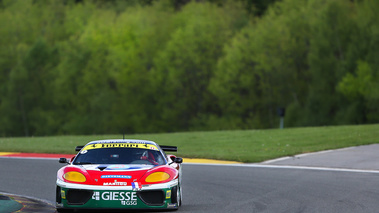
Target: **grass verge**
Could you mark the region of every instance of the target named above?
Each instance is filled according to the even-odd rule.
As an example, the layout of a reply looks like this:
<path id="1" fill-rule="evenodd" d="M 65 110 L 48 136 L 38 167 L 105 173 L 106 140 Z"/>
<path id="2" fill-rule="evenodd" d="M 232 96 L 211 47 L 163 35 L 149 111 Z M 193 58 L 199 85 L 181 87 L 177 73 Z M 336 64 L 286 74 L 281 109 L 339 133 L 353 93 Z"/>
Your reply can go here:
<path id="1" fill-rule="evenodd" d="M 214 131 L 210 132 L 194 132 L 151 134 L 144 134 L 126 135 L 125 138 L 141 139 L 152 140 L 161 145 L 177 145 L 179 150 L 177 155 L 183 157 L 216 159 L 221 160 L 229 160 L 243 162 L 259 162 L 284 156 L 290 156 L 298 154 L 346 147 L 379 143 L 379 124 L 372 125 L 340 126 L 298 128 L 259 130 Z M 0 152 L 14 152 L 47 153 L 74 154 L 76 145 L 83 145 L 93 140 L 122 138 L 122 135 L 90 135 L 88 136 L 70 136 L 26 137 L 0 138 Z"/>

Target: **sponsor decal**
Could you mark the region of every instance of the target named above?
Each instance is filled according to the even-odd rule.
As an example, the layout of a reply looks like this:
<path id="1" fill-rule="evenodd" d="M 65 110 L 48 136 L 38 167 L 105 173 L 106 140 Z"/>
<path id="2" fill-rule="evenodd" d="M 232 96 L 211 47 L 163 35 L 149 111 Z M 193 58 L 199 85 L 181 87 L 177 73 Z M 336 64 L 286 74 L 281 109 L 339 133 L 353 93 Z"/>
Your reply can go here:
<path id="1" fill-rule="evenodd" d="M 61 197 L 62 199 L 66 199 L 65 192 L 64 190 L 61 190 Z"/>
<path id="2" fill-rule="evenodd" d="M 113 178 L 126 179 L 130 179 L 133 177 L 129 175 L 102 175 L 101 178 Z"/>
<path id="3" fill-rule="evenodd" d="M 138 191 L 142 189 L 142 184 L 138 182 L 132 182 L 132 185 L 133 191 Z"/>
<path id="4" fill-rule="evenodd" d="M 137 148 L 155 150 L 160 150 L 154 145 L 148 144 L 130 143 L 111 143 L 107 142 L 109 143 L 101 143 L 91 144 L 84 147 L 82 152 L 86 150 L 96 149 L 103 148 Z"/>
<path id="5" fill-rule="evenodd" d="M 171 190 L 167 190 L 166 195 L 166 199 L 172 198 L 171 197 Z"/>
<path id="6" fill-rule="evenodd" d="M 100 200 L 100 192 L 94 192 L 92 198 L 94 200 Z"/>
<path id="7" fill-rule="evenodd" d="M 133 205 L 137 205 L 137 196 L 136 192 L 126 192 L 120 191 L 122 192 L 114 191 L 106 191 L 104 192 L 94 192 L 92 198 L 93 200 L 100 201 L 120 201 L 121 205 L 126 205 L 128 206 Z"/>
<path id="8" fill-rule="evenodd" d="M 145 141 L 126 140 L 128 141 L 124 140 L 113 140 L 115 141 L 111 140 L 105 140 L 103 141 L 96 141 L 89 143 L 92 144 L 96 144 L 111 143 L 127 143 L 125 142 L 130 143 L 143 144 L 147 144 L 146 143 Z"/>
<path id="9" fill-rule="evenodd" d="M 81 154 L 85 154 L 89 151 L 86 150 L 84 150 L 79 153 Z"/>
<path id="10" fill-rule="evenodd" d="M 104 182 L 103 185 L 108 186 L 127 186 L 127 182 L 117 182 L 117 180 L 113 181 L 115 182 Z"/>
<path id="11" fill-rule="evenodd" d="M 177 204 L 176 203 L 174 204 L 168 203 L 167 206 L 167 208 L 177 208 Z"/>

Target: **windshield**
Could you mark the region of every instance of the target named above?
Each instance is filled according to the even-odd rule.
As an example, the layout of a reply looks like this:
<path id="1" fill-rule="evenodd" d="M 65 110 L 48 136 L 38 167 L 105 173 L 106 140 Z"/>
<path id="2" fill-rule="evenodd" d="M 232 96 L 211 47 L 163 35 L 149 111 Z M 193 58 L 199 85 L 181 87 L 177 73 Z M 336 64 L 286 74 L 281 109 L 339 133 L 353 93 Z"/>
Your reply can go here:
<path id="1" fill-rule="evenodd" d="M 153 150 L 137 148 L 122 148 L 102 148 L 88 149 L 84 148 L 77 156 L 72 164 L 78 165 L 89 164 L 136 164 L 159 165 L 163 165 L 167 163 L 159 150 Z"/>

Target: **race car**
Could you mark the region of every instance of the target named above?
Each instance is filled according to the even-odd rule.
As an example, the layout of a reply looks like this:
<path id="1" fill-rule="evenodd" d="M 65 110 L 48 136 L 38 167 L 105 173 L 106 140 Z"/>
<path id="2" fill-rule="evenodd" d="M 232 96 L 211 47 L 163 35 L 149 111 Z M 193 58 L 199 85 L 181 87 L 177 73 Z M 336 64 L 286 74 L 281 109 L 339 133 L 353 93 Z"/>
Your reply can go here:
<path id="1" fill-rule="evenodd" d="M 178 209 L 182 202 L 181 173 L 182 169 L 181 164 L 183 159 L 174 155 L 167 155 L 164 151 L 177 151 L 177 147 L 173 146 L 160 146 L 156 143 L 152 141 L 128 139 L 117 139 L 113 140 L 101 140 L 89 142 L 84 146 L 80 146 L 76 147 L 77 155 L 70 160 L 61 157 L 58 162 L 68 164 L 57 171 L 56 192 L 56 207 L 58 212 L 62 212 L 67 210 L 94 209 L 174 209 Z"/>

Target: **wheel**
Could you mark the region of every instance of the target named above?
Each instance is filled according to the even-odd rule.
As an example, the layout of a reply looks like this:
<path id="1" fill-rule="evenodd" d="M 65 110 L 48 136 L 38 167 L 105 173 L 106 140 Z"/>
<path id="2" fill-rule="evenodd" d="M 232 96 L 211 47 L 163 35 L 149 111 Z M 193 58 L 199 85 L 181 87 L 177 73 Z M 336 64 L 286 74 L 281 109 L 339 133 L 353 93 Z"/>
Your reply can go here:
<path id="1" fill-rule="evenodd" d="M 61 203 L 62 202 L 61 199 L 61 188 L 58 186 L 56 186 L 56 203 Z"/>
<path id="2" fill-rule="evenodd" d="M 178 208 L 180 205 L 181 207 L 182 202 L 181 189 L 179 186 L 176 186 L 172 188 L 172 193 L 171 202 L 173 203 L 177 203 Z"/>
<path id="3" fill-rule="evenodd" d="M 61 188 L 58 186 L 56 186 L 56 202 L 57 204 L 61 204 L 62 202 L 61 192 Z M 66 209 L 58 207 L 56 208 L 56 212 L 62 213 L 75 212 L 71 209 Z"/>
<path id="4" fill-rule="evenodd" d="M 183 188 L 179 187 L 179 191 L 178 196 L 179 197 L 178 202 L 178 207 L 182 205 L 182 189 Z"/>

